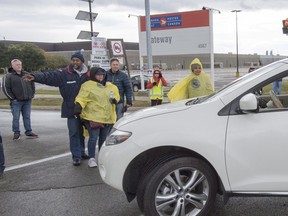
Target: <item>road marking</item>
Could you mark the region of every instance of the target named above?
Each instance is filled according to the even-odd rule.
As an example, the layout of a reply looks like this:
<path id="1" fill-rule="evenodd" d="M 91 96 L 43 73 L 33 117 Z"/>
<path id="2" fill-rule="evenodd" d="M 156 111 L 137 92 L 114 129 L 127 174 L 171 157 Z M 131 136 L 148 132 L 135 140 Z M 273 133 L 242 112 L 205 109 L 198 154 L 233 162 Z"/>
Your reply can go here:
<path id="1" fill-rule="evenodd" d="M 47 158 L 42 159 L 27 163 L 22 164 L 9 167 L 5 168 L 5 172 L 14 170 L 29 166 L 45 162 L 49 161 L 63 157 L 70 155 L 72 154 L 69 152 L 66 153 L 54 156 Z"/>

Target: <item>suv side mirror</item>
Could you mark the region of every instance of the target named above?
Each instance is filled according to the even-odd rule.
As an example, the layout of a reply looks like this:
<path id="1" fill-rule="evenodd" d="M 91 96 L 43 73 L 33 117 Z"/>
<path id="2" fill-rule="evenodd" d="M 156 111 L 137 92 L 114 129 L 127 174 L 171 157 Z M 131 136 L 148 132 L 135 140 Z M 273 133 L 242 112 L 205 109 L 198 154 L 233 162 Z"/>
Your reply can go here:
<path id="1" fill-rule="evenodd" d="M 245 95 L 240 99 L 239 103 L 240 109 L 241 110 L 245 112 L 254 112 L 259 110 L 258 101 L 258 100 L 255 94 L 251 93 L 249 93 Z"/>

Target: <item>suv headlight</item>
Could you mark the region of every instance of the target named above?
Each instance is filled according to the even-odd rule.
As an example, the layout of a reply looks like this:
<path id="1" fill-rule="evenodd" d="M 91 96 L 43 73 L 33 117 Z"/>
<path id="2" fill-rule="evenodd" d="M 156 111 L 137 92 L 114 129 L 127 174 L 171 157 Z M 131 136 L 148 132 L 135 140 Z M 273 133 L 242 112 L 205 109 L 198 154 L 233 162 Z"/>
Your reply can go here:
<path id="1" fill-rule="evenodd" d="M 113 130 L 112 131 L 108 137 L 107 136 L 106 142 L 106 146 L 119 144 L 123 142 L 129 138 L 132 134 L 132 132 L 131 132 L 116 130 L 117 129 Z"/>

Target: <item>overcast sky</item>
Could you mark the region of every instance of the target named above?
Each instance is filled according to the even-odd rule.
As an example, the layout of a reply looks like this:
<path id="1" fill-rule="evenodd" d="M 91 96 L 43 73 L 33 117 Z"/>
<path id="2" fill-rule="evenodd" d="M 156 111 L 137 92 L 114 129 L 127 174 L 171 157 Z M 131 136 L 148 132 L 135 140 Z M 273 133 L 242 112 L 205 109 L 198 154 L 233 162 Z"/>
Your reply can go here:
<path id="1" fill-rule="evenodd" d="M 282 33 L 282 20 L 288 18 L 288 5 L 287 0 L 180 0 L 176 1 L 168 0 L 150 0 L 150 11 L 151 15 L 155 14 L 198 10 L 205 6 L 221 10 L 220 14 L 215 12 L 213 16 L 214 24 L 214 49 L 215 53 L 236 53 L 236 14 L 231 12 L 231 10 L 242 10 L 238 15 L 238 30 L 239 54 L 252 54 L 256 53 L 265 55 L 266 51 L 273 52 L 273 54 L 288 55 L 288 37 Z M 89 6 L 88 2 L 77 0 L 0 0 L 0 39 L 23 41 L 52 42 L 65 42 L 78 41 L 77 36 L 81 30 L 90 31 L 90 23 L 86 21 L 75 20 L 78 10 L 89 11 Z M 141 15 L 145 15 L 145 0 L 95 0 L 92 4 L 92 12 L 98 13 L 98 16 L 93 24 L 94 31 L 99 32 L 98 37 L 113 38 L 122 38 L 127 42 L 138 42 L 138 36 L 137 17 L 132 17 L 128 18 L 128 14 Z"/>

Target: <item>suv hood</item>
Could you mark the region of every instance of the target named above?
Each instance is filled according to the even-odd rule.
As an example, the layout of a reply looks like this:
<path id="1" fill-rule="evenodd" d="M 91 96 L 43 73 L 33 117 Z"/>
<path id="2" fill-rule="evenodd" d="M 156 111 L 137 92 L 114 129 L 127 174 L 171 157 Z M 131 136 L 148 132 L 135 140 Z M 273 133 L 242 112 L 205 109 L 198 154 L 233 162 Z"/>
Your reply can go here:
<path id="1" fill-rule="evenodd" d="M 192 106 L 186 105 L 185 105 L 187 101 L 191 101 L 191 99 L 186 99 L 188 100 L 184 100 L 177 102 L 161 105 L 145 108 L 132 113 L 126 115 L 118 121 L 115 123 L 114 127 L 117 128 L 118 128 L 130 122 L 145 118 L 163 114 L 189 109 Z"/>

